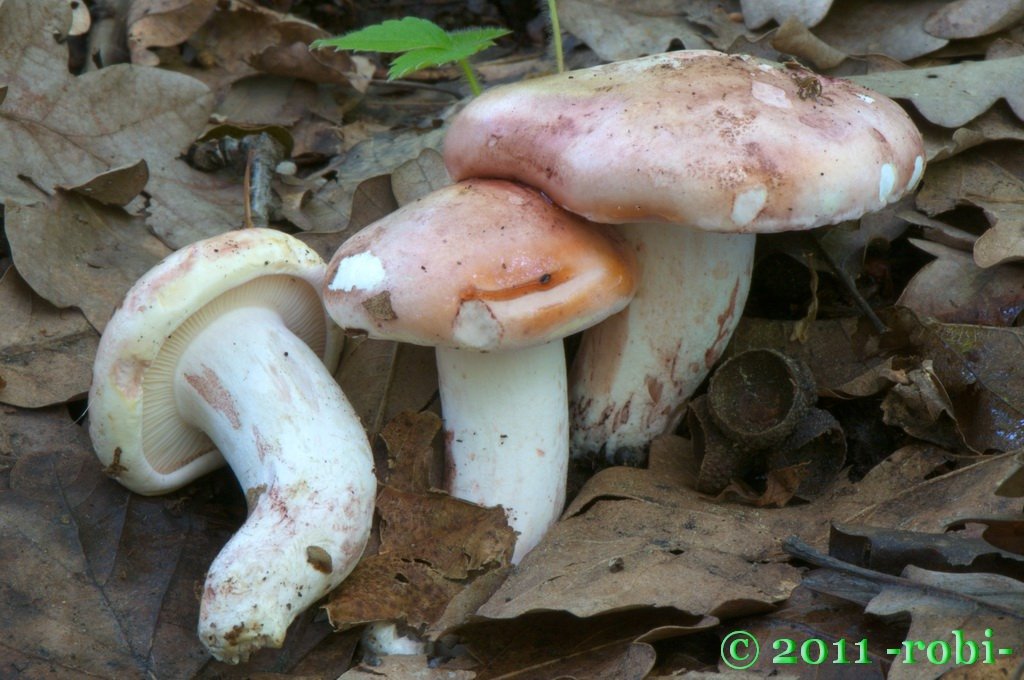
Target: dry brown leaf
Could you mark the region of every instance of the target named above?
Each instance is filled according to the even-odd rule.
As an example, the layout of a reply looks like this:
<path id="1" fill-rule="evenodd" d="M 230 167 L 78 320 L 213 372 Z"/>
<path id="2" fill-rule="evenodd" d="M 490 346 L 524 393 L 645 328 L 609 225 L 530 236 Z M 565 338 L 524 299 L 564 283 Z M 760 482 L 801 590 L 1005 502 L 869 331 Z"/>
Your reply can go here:
<path id="1" fill-rule="evenodd" d="M 212 15 L 217 5 L 217 0 L 132 0 L 127 20 L 128 28 L 128 43 L 132 62 L 140 65 L 155 66 L 160 63 L 160 58 L 149 49 L 155 47 L 167 47 L 181 44 Z"/>
<path id="2" fill-rule="evenodd" d="M 425 148 L 440 150 L 445 128 L 441 127 L 426 133 L 412 132 L 382 133 L 356 145 L 344 156 L 333 162 L 327 169 L 308 179 L 309 188 L 298 205 L 299 214 L 296 218 L 288 217 L 301 228 L 314 231 L 333 232 L 348 229 L 355 210 L 354 199 L 356 191 L 364 181 L 391 173 L 395 168 L 408 161 L 417 158 Z M 337 176 L 318 187 L 314 184 L 317 179 L 333 172 Z"/>
<path id="3" fill-rule="evenodd" d="M 956 0 L 945 5 L 928 18 L 924 26 L 925 30 L 938 37 L 953 39 L 973 38 L 998 32 L 1011 26 L 1024 17 L 1024 3 L 1020 0 Z"/>
<path id="4" fill-rule="evenodd" d="M 884 424 L 899 428 L 917 439 L 930 442 L 951 451 L 962 451 L 965 446 L 956 422 L 955 411 L 949 396 L 934 371 L 931 360 L 924 359 L 920 366 L 903 372 L 901 380 L 892 386 L 881 403 Z"/>
<path id="5" fill-rule="evenodd" d="M 979 644 L 987 640 L 992 643 L 992 661 L 1002 661 L 1017 654 L 1024 645 L 1024 582 L 1002 576 L 980 573 L 950 574 L 909 567 L 902 576 L 909 582 L 905 585 L 885 585 L 864 610 L 868 613 L 881 616 L 909 614 L 912 622 L 906 640 L 946 641 L 952 649 L 957 649 L 953 631 L 959 631 L 964 640 L 972 640 Z M 921 666 L 927 659 L 922 650 L 917 649 L 916 659 L 919 664 L 895 663 L 888 677 L 893 680 L 931 678 L 955 665 L 953 658 Z"/>
<path id="6" fill-rule="evenodd" d="M 59 310 L 33 292 L 12 267 L 0 277 L 0 309 L 4 309 L 4 321 L 0 326 L 0 372 L 5 383 L 0 383 L 0 402 L 17 406 L 33 408 L 65 402 L 85 394 L 91 382 L 92 364 L 100 336 L 77 310 Z"/>
<path id="7" fill-rule="evenodd" d="M 561 612 L 538 613 L 506 621 L 484 621 L 467 624 L 454 631 L 469 648 L 478 663 L 474 668 L 478 680 L 505 678 L 512 680 L 558 680 L 568 678 L 595 680 L 643 680 L 652 669 L 656 656 L 651 643 L 657 640 L 690 634 L 711 628 L 716 622 L 712 618 L 687 615 L 669 610 L 648 607 L 640 609 L 580 619 Z"/>
<path id="8" fill-rule="evenodd" d="M 832 4 L 832 0 L 741 0 L 744 22 L 750 28 L 759 28 L 773 19 L 781 25 L 788 17 L 795 17 L 806 26 L 815 26 L 824 19 Z"/>
<path id="9" fill-rule="evenodd" d="M 909 563 L 917 567 L 940 571 L 983 571 L 1011 576 L 1019 575 L 1024 567 L 1024 556 L 1001 550 L 981 537 L 958 531 L 937 534 L 933 533 L 898 531 L 861 525 L 848 525 L 835 523 L 830 537 L 829 554 L 848 563 L 885 573 L 899 575 Z"/>
<path id="10" fill-rule="evenodd" d="M 910 238 L 910 242 L 936 259 L 919 270 L 903 290 L 897 304 L 912 310 L 920 318 L 931 317 L 941 322 L 995 326 L 1013 326 L 1024 308 L 1024 269 L 1014 264 L 998 265 L 983 269 L 977 266 L 969 253 L 935 242 Z"/>
<path id="11" fill-rule="evenodd" d="M 967 445 L 974 451 L 1009 451 L 1021 447 L 1024 442 L 1024 382 L 1020 375 L 1024 368 L 1024 329 L 987 327 L 967 324 L 945 324 L 918 320 L 909 310 L 899 310 L 890 320 L 909 338 L 916 353 L 933 361 L 935 374 L 952 403 L 958 428 Z"/>
<path id="12" fill-rule="evenodd" d="M 933 11 L 943 6 L 942 0 L 919 0 L 915 2 L 888 2 L 884 0 L 843 0 L 835 5 L 824 20 L 814 28 L 814 34 L 823 41 L 847 54 L 859 55 L 880 54 L 901 61 L 906 61 L 942 48 L 949 42 L 926 33 L 922 27 L 925 20 Z"/>
<path id="13" fill-rule="evenodd" d="M 981 61 L 966 61 L 952 65 L 929 68 L 901 70 L 851 77 L 853 81 L 893 98 L 910 100 L 922 115 L 935 124 L 950 128 L 960 127 L 982 114 L 1000 99 L 1005 99 L 1017 117 L 1024 120 L 1024 56 Z"/>
<path id="14" fill-rule="evenodd" d="M 916 202 L 919 209 L 931 215 L 942 213 L 964 204 L 981 207 L 991 225 L 974 244 L 974 260 L 980 267 L 989 267 L 1008 261 L 1024 259 L 1024 169 L 1018 168 L 1019 146 L 1008 144 L 997 147 L 988 146 L 977 148 L 946 161 L 929 166 L 929 179 L 918 194 Z"/>
<path id="15" fill-rule="evenodd" d="M 685 15 L 689 12 L 706 11 L 706 2 L 686 3 L 694 6 L 683 10 L 678 3 L 655 0 L 634 0 L 627 2 L 612 0 L 561 0 L 558 4 L 559 18 L 564 28 L 580 38 L 604 61 L 616 61 L 666 51 L 673 40 L 678 40 L 688 49 L 707 49 L 711 46 Z"/>
<path id="16" fill-rule="evenodd" d="M 94 200 L 105 205 L 123 207 L 129 204 L 143 190 L 149 179 L 149 170 L 145 160 L 140 160 L 135 163 L 99 174 L 87 182 L 76 187 L 61 187 L 69 191 Z"/>
<path id="17" fill-rule="evenodd" d="M 773 34 L 771 40 L 772 47 L 787 55 L 791 55 L 800 61 L 809 63 L 816 69 L 828 69 L 836 67 L 846 59 L 846 54 L 816 37 L 808 28 L 795 17 L 789 16 Z"/>
<path id="18" fill-rule="evenodd" d="M 781 539 L 796 534 L 813 544 L 825 545 L 831 520 L 870 523 L 878 526 L 939 532 L 962 517 L 1019 512 L 1019 501 L 996 497 L 992 491 L 1018 466 L 1012 456 L 992 457 L 953 472 L 934 476 L 948 462 L 945 452 L 918 446 L 895 452 L 856 484 L 839 480 L 831 490 L 807 505 L 770 510 L 712 503 L 693 490 L 687 441 L 665 436 L 652 446 L 649 469 L 611 468 L 595 475 L 570 505 L 563 518 L 478 613 L 489 618 L 513 618 L 535 610 L 562 610 L 582 617 L 637 606 L 657 606 L 725 618 L 760 610 L 787 597 L 800 578 L 794 567 L 782 563 Z M 699 590 L 688 586 L 694 581 L 703 584 Z"/>
<path id="19" fill-rule="evenodd" d="M 432 348 L 387 341 L 359 338 L 347 340 L 336 377 L 371 437 L 381 431 L 382 427 L 404 411 L 420 411 L 430 403 L 437 391 L 436 357 Z"/>
<path id="20" fill-rule="evenodd" d="M 128 289 L 136 280 L 171 251 L 148 232 L 142 219 L 129 216 L 119 209 L 106 207 L 74 195 L 59 192 L 48 202 L 27 206 L 8 204 L 6 214 L 6 231 L 15 264 L 25 279 L 37 293 L 58 307 L 79 307 L 94 327 L 101 331 Z"/>
<path id="21" fill-rule="evenodd" d="M 423 150 L 417 158 L 409 160 L 395 168 L 391 176 L 391 187 L 399 206 L 403 206 L 431 192 L 443 188 L 453 182 L 445 167 L 441 154 L 434 149 L 428 148 Z"/>
<path id="22" fill-rule="evenodd" d="M 719 635 L 724 639 L 736 631 L 745 631 L 760 643 L 761 653 L 749 670 L 749 676 L 737 676 L 734 680 L 751 680 L 759 678 L 783 679 L 787 677 L 809 680 L 884 680 L 889 663 L 885 648 L 900 645 L 901 639 L 863 613 L 861 606 L 843 601 L 836 597 L 813 591 L 801 585 L 779 609 L 764 615 L 732 621 Z M 788 667 L 776 663 L 776 659 L 793 643 L 798 651 L 806 644 L 812 654 L 817 644 L 806 640 L 824 640 L 834 645 L 841 639 L 851 644 L 855 641 L 866 640 L 866 663 L 859 658 L 860 648 L 854 646 L 847 658 L 857 660 L 856 664 L 829 664 L 827 676 L 821 672 L 822 665 L 815 666 L 787 665 L 793 676 L 778 675 L 779 668 Z M 709 680 L 732 680 L 729 676 L 709 676 Z M 833 647 L 831 651 L 838 655 L 838 647 Z"/>
<path id="23" fill-rule="evenodd" d="M 0 593 L 0 629 L 5 640 L 0 675 L 27 677 L 138 677 L 192 677 L 206 659 L 194 631 L 199 606 L 193 590 L 225 536 L 223 529 L 216 531 L 190 512 L 196 503 L 183 495 L 177 508 L 165 500 L 137 498 L 104 476 L 90 449 L 85 429 L 73 423 L 63 407 L 36 411 L 13 410 L 0 413 L 0 447 L 16 444 L 15 459 L 7 484 L 0 483 Z"/>
<path id="24" fill-rule="evenodd" d="M 236 1 L 229 3 L 188 36 L 188 45 L 198 56 L 195 64 L 181 67 L 184 72 L 204 82 L 222 98 L 227 90 L 254 76 L 275 76 L 283 80 L 303 80 L 306 84 L 325 83 L 341 86 L 328 96 L 321 92 L 319 102 L 314 94 L 307 94 L 302 113 L 314 113 L 340 125 L 343 107 L 330 100 L 353 99 L 368 86 L 374 67 L 367 58 L 333 50 L 310 51 L 307 45 L 315 39 L 329 37 L 328 33 L 312 23 L 255 4 Z M 288 106 L 286 87 L 278 85 L 276 94 L 266 93 L 262 96 L 264 108 L 283 109 Z M 241 109 L 237 107 L 220 108 L 218 112 L 231 120 Z M 249 97 L 259 92 L 250 85 L 246 90 Z M 238 102 L 244 98 L 240 93 L 231 93 L 231 97 Z M 275 83 L 275 78 L 260 79 L 256 82 Z"/>
<path id="25" fill-rule="evenodd" d="M 950 136 L 948 129 L 925 126 L 922 131 L 925 139 L 926 153 L 929 163 L 945 160 L 955 155 L 987 142 L 1007 140 L 1024 141 L 1024 128 L 1005 104 L 998 102 L 995 106 L 960 128 L 955 129 Z"/>
<path id="26" fill-rule="evenodd" d="M 468 670 L 448 669 L 443 667 L 438 668 L 431 665 L 426 656 L 408 655 L 383 655 L 378 665 L 359 665 L 352 668 L 339 677 L 338 680 L 473 680 L 477 677 L 474 672 Z"/>
<path id="27" fill-rule="evenodd" d="M 439 492 L 421 490 L 428 486 L 435 452 L 431 444 L 441 427 L 440 417 L 429 413 L 407 413 L 388 424 L 381 434 L 388 448 L 388 462 L 377 466 L 390 481 L 392 470 L 398 470 L 393 481 L 410 489 L 405 490 L 386 485 L 379 490 L 376 503 L 379 535 L 375 554 L 366 554 L 352 573 L 331 595 L 326 609 L 333 624 L 341 629 L 376 620 L 401 620 L 423 632 L 443 617 L 461 623 L 455 612 L 471 613 L 455 602 L 464 591 L 472 589 L 477 579 L 486 582 L 483 598 L 490 595 L 497 583 L 487 578 L 488 572 L 501 571 L 508 563 L 516 536 L 508 526 L 504 510 L 500 508 L 483 508 Z M 472 593 L 471 600 L 482 596 Z"/>
<path id="28" fill-rule="evenodd" d="M 0 168 L 0 199 L 32 204 L 53 193 L 55 187 L 77 187 L 104 173 L 145 160 L 150 174 L 145 200 L 138 198 L 128 207 L 135 215 L 147 211 L 149 228 L 174 248 L 241 224 L 241 187 L 193 170 L 179 157 L 205 123 L 213 101 L 207 87 L 191 78 L 162 70 L 116 65 L 75 77 L 67 72 L 67 47 L 52 37 L 64 33 L 70 17 L 67 3 L 60 0 L 9 0 L 0 6 L 0 94 L 7 92 L 0 109 L 0 152 L 7 160 Z"/>

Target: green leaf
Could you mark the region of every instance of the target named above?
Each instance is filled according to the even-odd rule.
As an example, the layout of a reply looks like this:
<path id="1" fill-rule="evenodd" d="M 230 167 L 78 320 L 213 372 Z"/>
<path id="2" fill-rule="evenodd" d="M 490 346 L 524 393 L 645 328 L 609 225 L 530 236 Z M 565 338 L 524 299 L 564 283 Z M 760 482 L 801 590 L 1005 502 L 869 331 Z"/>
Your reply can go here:
<path id="1" fill-rule="evenodd" d="M 510 32 L 503 29 L 468 29 L 448 34 L 452 40 L 449 45 L 442 47 L 433 47 L 411 50 L 393 60 L 387 77 L 391 80 L 397 79 L 424 68 L 439 66 L 449 63 L 461 61 L 494 44 L 494 39 Z"/>
<path id="2" fill-rule="evenodd" d="M 387 53 L 393 53 L 426 48 L 440 49 L 451 45 L 451 36 L 431 21 L 413 17 L 407 17 L 400 20 L 387 20 L 379 24 L 355 31 L 338 37 L 315 40 L 310 48 L 333 47 L 337 50 L 371 51 Z"/>

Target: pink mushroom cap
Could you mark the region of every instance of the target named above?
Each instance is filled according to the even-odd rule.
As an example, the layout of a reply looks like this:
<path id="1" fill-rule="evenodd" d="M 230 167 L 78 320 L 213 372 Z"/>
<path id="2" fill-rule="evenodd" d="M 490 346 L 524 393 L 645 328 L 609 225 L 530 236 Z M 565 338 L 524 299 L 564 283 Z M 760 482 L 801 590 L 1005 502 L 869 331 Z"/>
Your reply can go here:
<path id="1" fill-rule="evenodd" d="M 905 112 L 894 101 L 851 82 L 744 55 L 728 55 L 712 51 L 678 51 L 569 72 L 494 88 L 474 100 L 454 118 L 445 141 L 444 159 L 453 178 L 498 177 L 518 180 L 542 190 L 558 204 L 599 223 L 667 221 L 722 232 L 773 232 L 811 228 L 858 217 L 881 208 L 913 189 L 923 174 L 925 155 L 921 135 Z"/>

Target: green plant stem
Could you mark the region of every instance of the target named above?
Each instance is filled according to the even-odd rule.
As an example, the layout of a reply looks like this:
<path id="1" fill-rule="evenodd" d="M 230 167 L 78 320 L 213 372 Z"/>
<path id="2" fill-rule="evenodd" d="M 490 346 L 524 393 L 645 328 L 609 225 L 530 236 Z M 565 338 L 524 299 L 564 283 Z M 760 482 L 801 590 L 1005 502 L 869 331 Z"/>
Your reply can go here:
<path id="1" fill-rule="evenodd" d="M 467 59 L 459 59 L 457 63 L 462 70 L 463 74 L 469 85 L 474 96 L 478 96 L 481 94 L 482 90 L 481 86 L 472 69 Z"/>
<path id="2" fill-rule="evenodd" d="M 558 73 L 563 73 L 565 69 L 562 40 L 556 0 L 548 0 L 548 6 L 549 18 L 552 34 L 553 46 L 555 53 L 557 69 Z"/>

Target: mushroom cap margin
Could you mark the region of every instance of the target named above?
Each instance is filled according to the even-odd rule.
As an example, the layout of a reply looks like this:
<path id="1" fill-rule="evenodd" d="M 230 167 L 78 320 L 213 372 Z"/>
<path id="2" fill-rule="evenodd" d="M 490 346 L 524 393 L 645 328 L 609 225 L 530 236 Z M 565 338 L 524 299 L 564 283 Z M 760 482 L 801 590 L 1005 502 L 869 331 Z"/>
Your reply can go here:
<path id="1" fill-rule="evenodd" d="M 168 338 L 194 313 L 226 293 L 265 276 L 282 276 L 305 283 L 318 294 L 326 267 L 321 257 L 304 243 L 278 230 L 255 228 L 227 232 L 178 249 L 141 277 L 129 290 L 103 332 L 93 368 L 93 378 L 89 396 L 90 434 L 95 452 L 109 475 L 136 493 L 151 495 L 172 491 L 225 464 L 222 455 L 212 446 L 173 470 L 157 471 L 143 452 L 144 379 Z M 337 364 L 343 340 L 339 330 L 325 316 L 322 360 L 331 372 Z"/>

